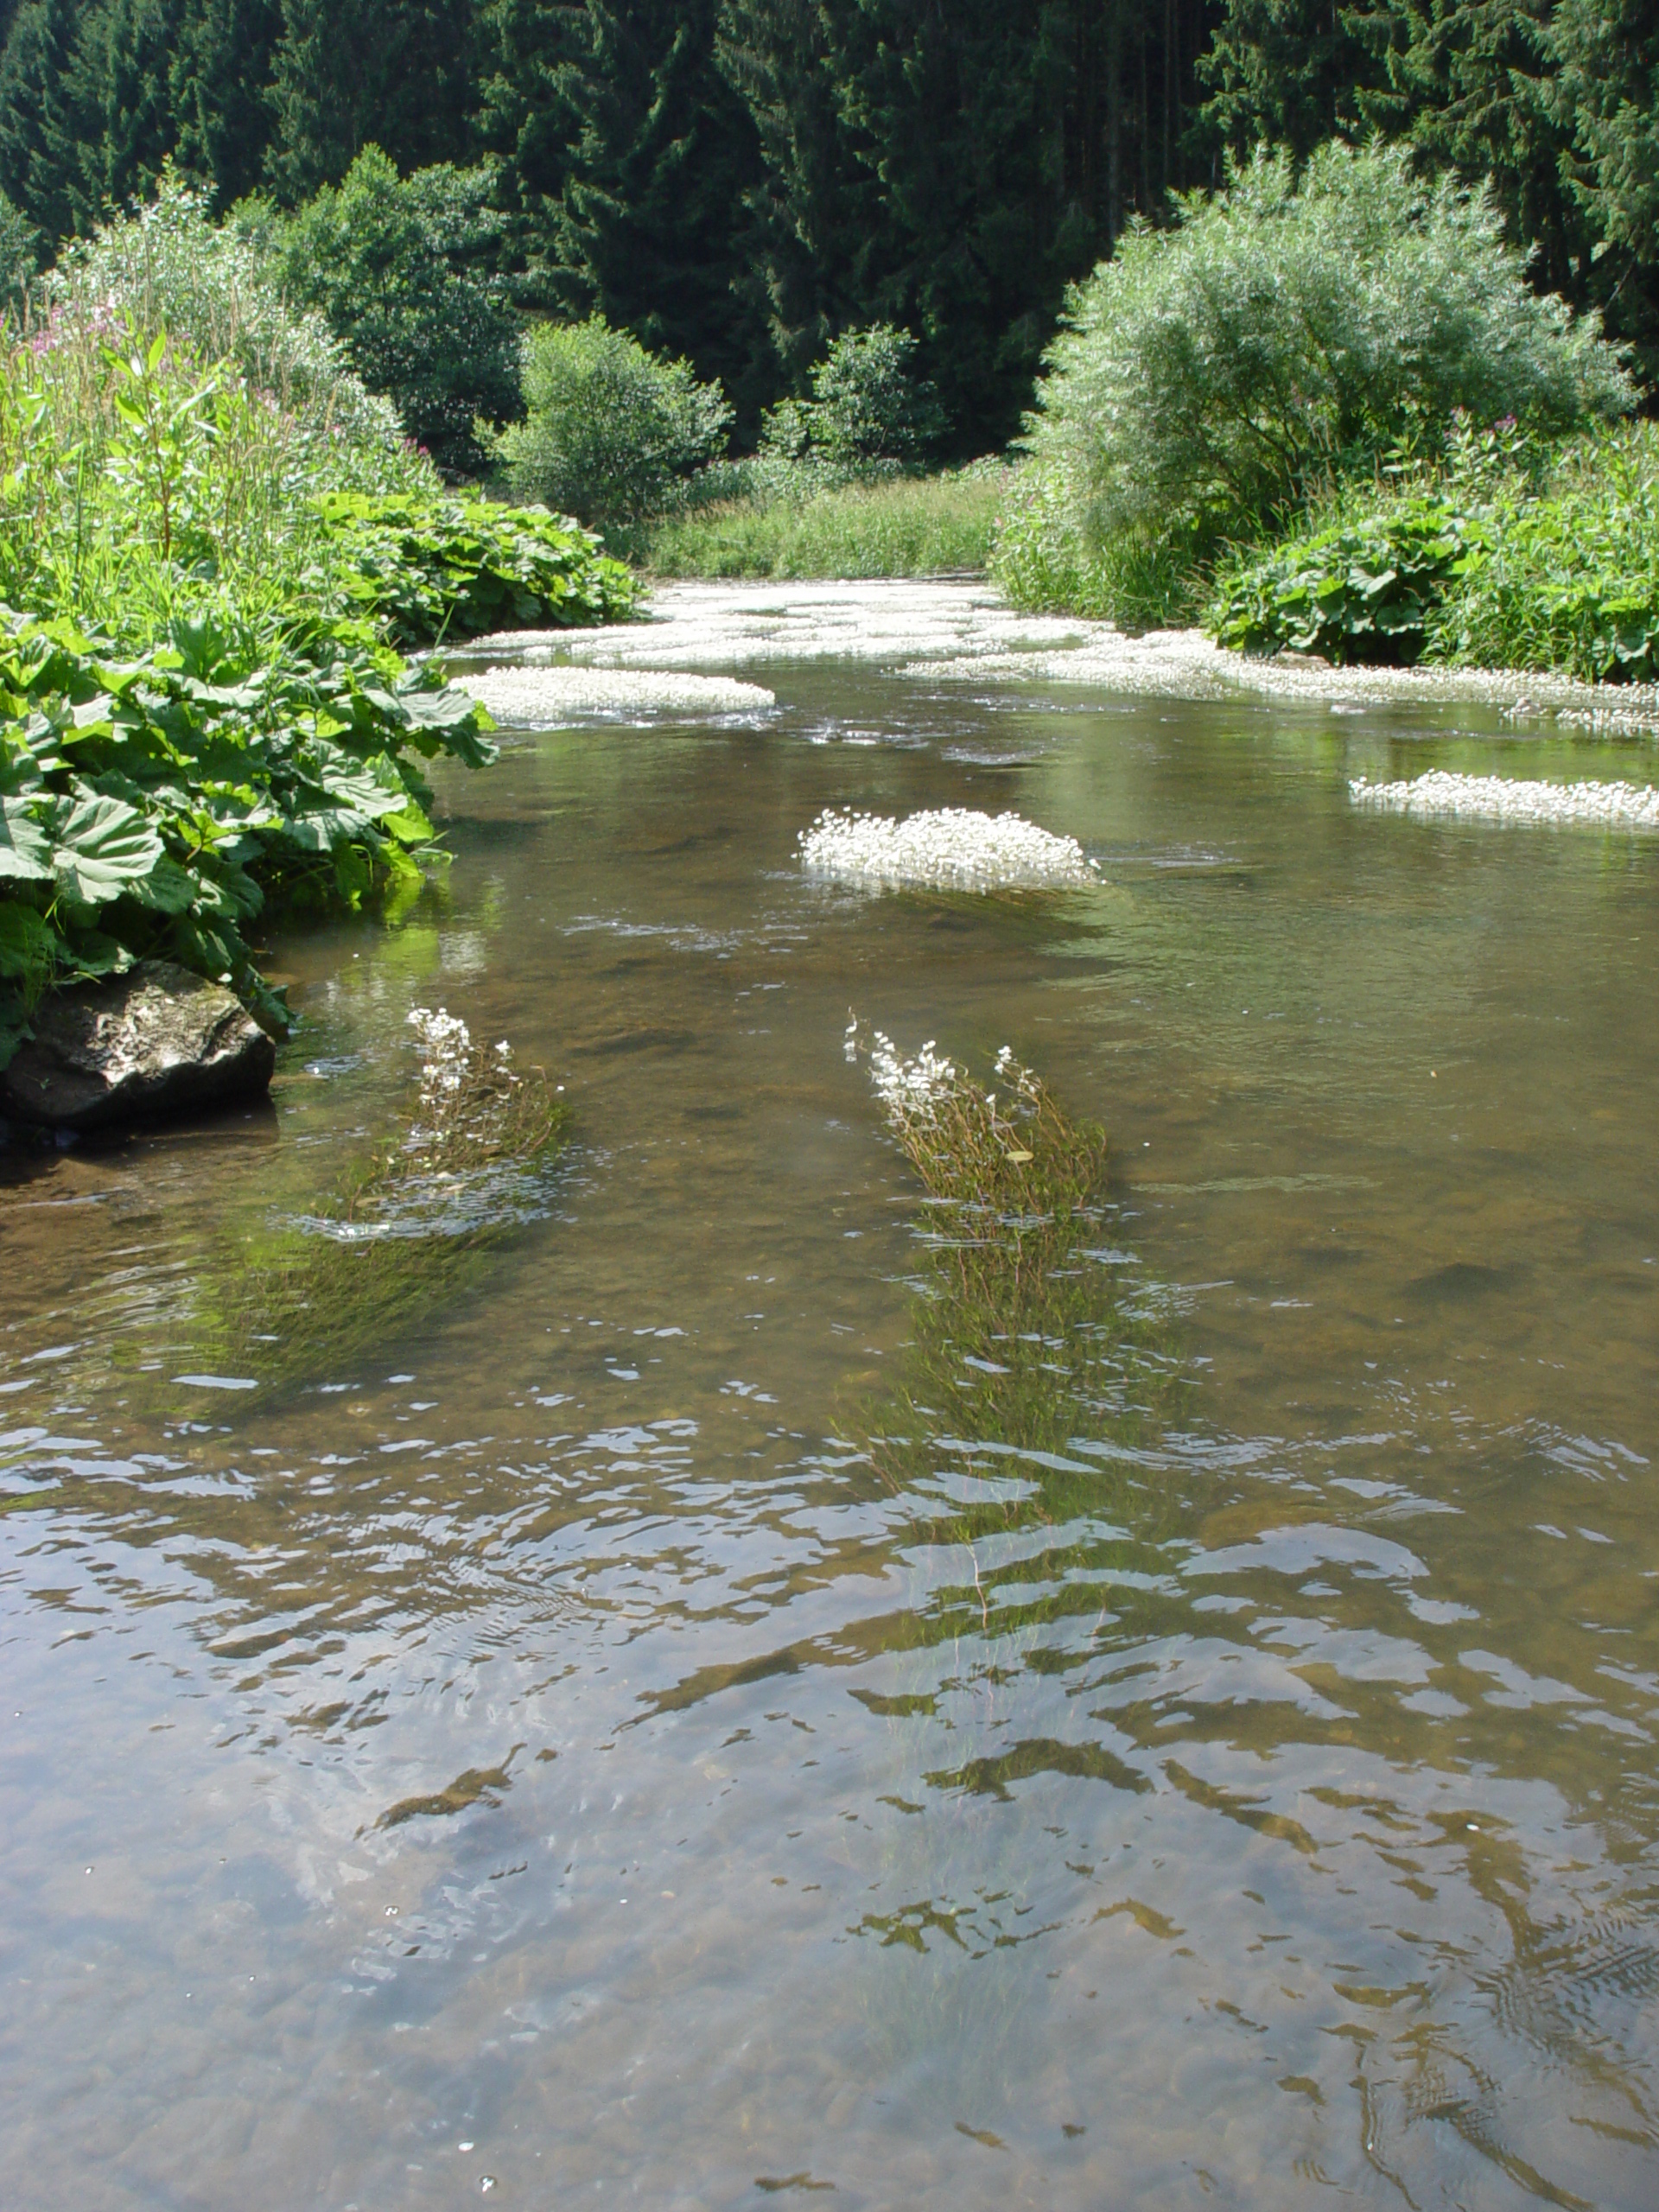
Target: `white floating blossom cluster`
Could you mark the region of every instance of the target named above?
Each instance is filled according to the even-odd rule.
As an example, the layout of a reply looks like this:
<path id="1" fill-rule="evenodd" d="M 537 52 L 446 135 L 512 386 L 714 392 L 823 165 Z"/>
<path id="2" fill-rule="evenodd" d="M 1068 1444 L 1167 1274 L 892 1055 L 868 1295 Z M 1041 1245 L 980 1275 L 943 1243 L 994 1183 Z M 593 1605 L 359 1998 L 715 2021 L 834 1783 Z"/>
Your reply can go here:
<path id="1" fill-rule="evenodd" d="M 1356 804 L 1422 817 L 1468 818 L 1555 824 L 1584 824 L 1623 829 L 1659 829 L 1659 791 L 1620 781 L 1562 784 L 1479 777 L 1433 770 L 1409 781 L 1372 783 L 1362 777 L 1350 781 L 1351 794 Z"/>
<path id="2" fill-rule="evenodd" d="M 900 1122 L 916 1117 L 928 1118 L 958 1084 L 961 1072 L 954 1062 L 937 1053 L 934 1039 L 926 1041 L 912 1058 L 906 1059 L 885 1033 L 877 1030 L 871 1034 L 870 1068 L 873 1084 L 889 1116 Z"/>
<path id="3" fill-rule="evenodd" d="M 763 712 L 775 706 L 775 695 L 763 687 L 731 678 L 634 669 L 597 669 L 583 666 L 500 666 L 455 677 L 456 686 L 483 704 L 492 715 L 509 723 L 553 726 L 574 715 L 633 715 L 661 714 L 695 719 Z"/>
<path id="4" fill-rule="evenodd" d="M 1048 833 L 1011 811 L 994 817 L 973 810 L 949 808 L 921 811 L 902 819 L 828 808 L 798 839 L 803 866 L 812 875 L 868 889 L 916 887 L 973 891 L 1077 886 L 1098 881 L 1098 872 L 1075 838 Z"/>

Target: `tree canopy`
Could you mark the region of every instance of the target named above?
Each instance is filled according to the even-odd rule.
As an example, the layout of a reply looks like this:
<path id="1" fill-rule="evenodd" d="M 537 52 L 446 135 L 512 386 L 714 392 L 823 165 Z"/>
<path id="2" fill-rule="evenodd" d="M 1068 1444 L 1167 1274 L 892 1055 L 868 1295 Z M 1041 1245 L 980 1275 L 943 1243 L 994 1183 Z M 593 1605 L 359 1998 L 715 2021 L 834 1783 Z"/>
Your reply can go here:
<path id="1" fill-rule="evenodd" d="M 1484 184 L 1535 285 L 1595 308 L 1649 372 L 1659 361 L 1659 31 L 1641 0 L 16 0 L 0 10 L 0 193 L 44 254 L 156 182 L 168 161 L 226 210 L 252 192 L 289 211 L 340 187 L 370 146 L 397 172 L 487 175 L 495 223 L 487 266 L 467 267 L 529 312 L 603 318 L 727 388 L 745 435 L 780 396 L 804 395 L 810 369 L 841 333 L 882 325 L 909 332 L 962 453 L 992 446 L 1014 431 L 1065 297 L 1136 220 L 1166 225 L 1181 194 L 1220 185 L 1226 160 L 1271 143 L 1304 159 L 1332 137 L 1407 146 L 1422 175 Z"/>

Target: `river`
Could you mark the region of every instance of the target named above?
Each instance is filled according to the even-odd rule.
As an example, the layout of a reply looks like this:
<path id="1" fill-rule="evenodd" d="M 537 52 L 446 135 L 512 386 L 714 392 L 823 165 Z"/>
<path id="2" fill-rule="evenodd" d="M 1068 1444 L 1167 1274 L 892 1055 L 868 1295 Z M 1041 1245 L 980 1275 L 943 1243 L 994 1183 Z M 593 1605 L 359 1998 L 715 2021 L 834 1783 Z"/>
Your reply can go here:
<path id="1" fill-rule="evenodd" d="M 1355 806 L 1350 781 L 1452 769 L 1652 781 L 1652 750 L 1423 687 L 1284 696 L 1066 674 L 1065 627 L 1020 626 L 950 585 L 920 593 L 682 590 L 662 631 L 529 651 L 531 663 L 635 671 L 439 792 L 453 868 L 405 917 L 289 931 L 270 950 L 300 1018 L 266 1110 L 99 1149 L 0 1155 L 1 2196 L 16 2212 L 637 2203 L 660 2211 L 823 2196 L 857 2208 L 1650 2205 L 1659 2164 L 1659 840 L 1580 827 L 1409 820 Z M 302 1210 L 391 1128 L 410 1090 L 411 1006 L 445 1007 L 567 1086 L 574 1140 L 537 1214 L 375 1350 L 288 1376 L 200 1371 L 192 1336 L 247 1234 Z M 1077 1296 L 1047 1348 L 1054 1434 L 974 1428 L 985 1343 L 929 1371 L 931 1428 L 873 1453 L 917 1394 L 930 1223 L 845 1033 L 851 1018 L 986 1075 L 1003 1043 L 1113 1137 L 1114 1176 Z M 1100 883 L 1055 893 L 868 894 L 804 875 L 796 836 L 828 807 L 1008 809 L 1083 842 Z M 654 669 L 762 687 L 766 696 L 651 680 Z"/>

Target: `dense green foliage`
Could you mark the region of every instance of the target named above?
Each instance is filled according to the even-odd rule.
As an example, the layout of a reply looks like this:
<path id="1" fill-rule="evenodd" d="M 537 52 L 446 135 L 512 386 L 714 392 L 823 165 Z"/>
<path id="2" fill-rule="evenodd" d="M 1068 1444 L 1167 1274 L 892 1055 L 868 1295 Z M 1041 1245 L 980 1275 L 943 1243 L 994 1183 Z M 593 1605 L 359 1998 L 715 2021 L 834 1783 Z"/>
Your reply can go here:
<path id="1" fill-rule="evenodd" d="M 543 508 L 513 508 L 480 501 L 340 493 L 325 495 L 318 502 L 330 558 L 347 599 L 384 625 L 399 644 L 420 648 L 512 627 L 584 626 L 626 618 L 637 607 L 638 588 L 630 572 L 617 561 L 597 556 L 587 534 Z"/>
<path id="2" fill-rule="evenodd" d="M 1220 641 L 1250 652 L 1312 651 L 1334 661 L 1411 661 L 1421 657 L 1445 664 L 1565 671 L 1592 682 L 1659 679 L 1659 440 L 1644 423 L 1537 450 L 1511 435 L 1455 434 L 1447 459 L 1405 470 L 1394 488 L 1348 487 L 1340 518 L 1236 562 L 1221 575 L 1207 620 Z"/>
<path id="3" fill-rule="evenodd" d="M 808 483 L 857 479 L 881 467 L 916 462 L 937 443 L 945 426 L 932 386 L 914 373 L 915 339 L 889 325 L 842 333 L 810 371 L 809 397 L 781 400 L 763 417 L 759 452 L 761 475 L 778 480 L 802 478 Z"/>
<path id="4" fill-rule="evenodd" d="M 70 975 L 110 972 L 136 957 L 164 957 L 229 982 L 268 1020 L 282 1016 L 255 969 L 245 932 L 274 893 L 289 905 L 359 904 L 389 881 L 420 882 L 410 852 L 431 842 L 427 791 L 413 757 L 448 751 L 475 766 L 490 757 L 476 705 L 429 671 L 392 675 L 365 648 L 269 658 L 253 665 L 207 629 L 131 658 L 114 655 L 65 624 L 13 618 L 0 664 L 0 1057 L 10 1057 L 39 991 Z"/>
<path id="5" fill-rule="evenodd" d="M 518 412 L 518 323 L 488 266 L 501 221 L 488 204 L 493 179 L 488 169 L 429 166 L 404 179 L 378 147 L 360 153 L 338 189 L 327 186 L 286 220 L 270 209 L 241 211 L 244 228 L 258 224 L 270 245 L 273 276 L 289 302 L 321 314 L 366 386 L 392 400 L 405 432 L 444 467 L 475 470 L 484 460 L 473 428 L 477 416 L 501 422 Z"/>
<path id="6" fill-rule="evenodd" d="M 1332 662 L 1411 663 L 1419 658 L 1447 585 L 1489 551 L 1490 540 L 1481 524 L 1441 496 L 1412 496 L 1359 518 L 1286 541 L 1224 580 L 1217 594 L 1211 624 L 1219 642 L 1249 653 L 1285 650 L 1316 654 Z"/>
<path id="7" fill-rule="evenodd" d="M 1569 446 L 1552 458 L 1541 486 L 1518 472 L 1493 488 L 1487 515 L 1491 550 L 1449 588 L 1430 635 L 1428 651 L 1436 659 L 1468 664 L 1565 670 L 1591 681 L 1659 681 L 1659 442 L 1650 423 L 1641 423 Z"/>
<path id="8" fill-rule="evenodd" d="M 283 1008 L 259 978 L 251 931 L 273 910 L 360 904 L 418 887 L 432 838 L 419 762 L 442 751 L 475 766 L 489 759 L 486 715 L 429 664 L 411 673 L 397 649 L 509 621 L 598 622 L 631 609 L 633 584 L 573 523 L 448 498 L 384 401 L 370 396 L 322 324 L 288 307 L 245 234 L 209 226 L 198 200 L 175 185 L 145 213 L 106 226 L 51 275 L 45 317 L 0 353 L 0 1064 L 25 1033 L 30 1006 L 51 985 L 157 954 L 230 982 L 273 1026 Z"/>
<path id="9" fill-rule="evenodd" d="M 700 383 L 688 363 L 655 358 L 630 336 L 595 316 L 579 325 L 539 325 L 525 341 L 523 368 L 525 419 L 498 433 L 491 442 L 510 485 L 518 496 L 546 502 L 597 525 L 636 524 L 669 505 L 678 485 L 724 448 L 732 412 L 719 387 Z"/>
<path id="10" fill-rule="evenodd" d="M 768 403 L 796 392 L 838 333 L 883 321 L 914 332 L 958 453 L 986 450 L 1014 430 L 1066 287 L 1113 251 L 1133 216 L 1165 220 L 1176 194 L 1219 181 L 1221 156 L 1275 142 L 1304 156 L 1335 134 L 1358 140 L 1376 128 L 1468 182 L 1484 180 L 1541 288 L 1604 309 L 1611 332 L 1659 359 L 1659 200 L 1654 181 L 1659 28 L 1636 0 L 1377 0 L 1360 9 L 1299 0 L 19 0 L 0 14 L 0 187 L 52 257 L 61 239 L 156 181 L 168 156 L 227 207 L 255 190 L 296 209 L 378 145 L 401 174 L 492 162 L 500 230 L 469 274 L 505 277 L 522 303 L 570 319 L 594 313 L 725 386 L 747 443 Z"/>
<path id="11" fill-rule="evenodd" d="M 258 238 L 245 225 L 213 221 L 207 196 L 168 170 L 148 203 L 101 224 L 63 254 L 41 282 L 36 346 L 60 330 L 75 340 L 126 320 L 143 334 L 167 330 L 175 355 L 187 352 L 202 364 L 229 364 L 251 391 L 270 397 L 303 448 L 306 465 L 359 473 L 366 467 L 377 481 L 415 480 L 426 472 L 401 464 L 402 430 L 395 409 L 358 377 L 344 349 L 318 314 L 296 311 Z"/>
<path id="12" fill-rule="evenodd" d="M 1447 424 L 1518 423 L 1522 436 L 1558 437 L 1630 409 L 1632 382 L 1595 321 L 1529 289 L 1485 193 L 1418 182 L 1402 149 L 1329 143 L 1297 171 L 1286 156 L 1261 152 L 1231 173 L 1224 192 L 1182 202 L 1175 227 L 1135 230 L 1073 299 L 1027 433 L 1034 466 L 997 547 L 995 569 L 1016 604 L 1059 607 L 1141 625 L 1189 616 L 1202 601 L 1205 570 L 1228 550 L 1287 529 L 1402 452 L 1434 442 Z M 1319 636 L 1321 651 L 1408 658 L 1421 647 L 1427 604 L 1465 552 L 1459 518 L 1433 498 L 1421 508 L 1326 518 L 1263 566 L 1236 576 L 1220 623 L 1235 642 Z"/>
<path id="13" fill-rule="evenodd" d="M 1014 606 L 1032 612 L 1059 611 L 1141 628 L 1179 625 L 1195 618 L 1203 597 L 1199 577 L 1207 545 L 1198 531 L 1156 526 L 1122 529 L 1103 540 L 1090 540 L 1061 469 L 1050 463 L 1029 463 L 1019 475 L 995 526 L 989 566 L 996 581 Z"/>
<path id="14" fill-rule="evenodd" d="M 1064 481 L 1087 542 L 1171 524 L 1233 535 L 1304 499 L 1320 480 L 1396 440 L 1413 421 L 1441 421 L 1462 407 L 1487 423 L 1506 415 L 1551 432 L 1630 406 L 1630 386 L 1592 319 L 1574 321 L 1562 303 L 1531 292 L 1485 196 L 1447 184 L 1421 188 L 1400 149 L 1331 144 L 1311 158 L 1300 177 L 1286 156 L 1259 154 L 1232 175 L 1224 193 L 1182 201 L 1174 228 L 1135 230 L 1072 300 L 1067 327 L 1052 350 L 1029 442 Z"/>

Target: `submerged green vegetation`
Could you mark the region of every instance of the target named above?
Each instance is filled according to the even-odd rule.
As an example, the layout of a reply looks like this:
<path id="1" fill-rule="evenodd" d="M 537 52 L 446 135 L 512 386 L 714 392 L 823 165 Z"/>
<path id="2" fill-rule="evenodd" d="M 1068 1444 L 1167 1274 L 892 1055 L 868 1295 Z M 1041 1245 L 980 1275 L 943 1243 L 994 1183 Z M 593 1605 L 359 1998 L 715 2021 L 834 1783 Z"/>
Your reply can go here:
<path id="1" fill-rule="evenodd" d="M 247 1379 L 270 1395 L 336 1376 L 361 1355 L 384 1348 L 481 1279 L 516 1229 L 548 1211 L 548 1176 L 565 1143 L 569 1112 L 542 1071 L 520 1071 L 505 1041 L 486 1046 L 455 1016 L 418 1009 L 409 1017 L 423 1052 L 418 1095 L 377 1151 L 339 1179 L 333 1194 L 300 1217 L 280 1219 L 245 1237 L 224 1236 L 197 1271 L 190 1336 L 192 1356 L 215 1371 Z"/>
<path id="2" fill-rule="evenodd" d="M 1080 1480 L 1092 1492 L 1096 1470 L 1061 1466 L 1076 1436 L 1112 1434 L 1126 1450 L 1150 1441 L 1179 1411 L 1183 1372 L 1169 1318 L 1132 1279 L 1125 1256 L 1110 1248 L 1109 1140 L 1098 1125 L 1072 1121 L 1037 1074 L 1002 1049 L 988 1087 L 928 1046 L 907 1061 L 877 1032 L 871 1050 L 872 1074 L 891 1133 L 927 1194 L 914 1229 L 918 1254 L 911 1337 L 898 1379 L 880 1401 L 860 1405 L 846 1428 L 890 1488 L 907 1491 L 949 1469 L 995 1476 L 1014 1465 L 1029 1482 L 1027 1493 L 992 1503 L 987 1526 L 1066 1517 Z"/>

